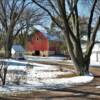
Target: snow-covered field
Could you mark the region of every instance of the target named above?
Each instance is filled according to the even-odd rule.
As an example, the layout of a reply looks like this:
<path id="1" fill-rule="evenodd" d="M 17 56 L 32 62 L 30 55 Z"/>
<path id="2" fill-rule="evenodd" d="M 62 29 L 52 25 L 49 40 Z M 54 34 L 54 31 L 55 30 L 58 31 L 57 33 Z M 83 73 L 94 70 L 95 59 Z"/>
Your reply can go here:
<path id="1" fill-rule="evenodd" d="M 45 89 L 56 89 L 65 88 L 81 84 L 86 83 L 87 83 L 93 80 L 93 76 L 89 75 L 83 76 L 78 76 L 70 78 L 60 78 L 57 76 L 61 75 L 65 75 L 70 74 L 73 72 L 71 71 L 60 71 L 59 67 L 54 65 L 50 65 L 42 64 L 31 62 L 32 63 L 25 61 L 19 61 L 10 59 L 8 60 L 4 60 L 8 62 L 8 68 L 7 81 L 5 86 L 0 86 L 0 93 L 9 94 L 11 93 L 27 91 L 27 92 L 32 90 Z"/>

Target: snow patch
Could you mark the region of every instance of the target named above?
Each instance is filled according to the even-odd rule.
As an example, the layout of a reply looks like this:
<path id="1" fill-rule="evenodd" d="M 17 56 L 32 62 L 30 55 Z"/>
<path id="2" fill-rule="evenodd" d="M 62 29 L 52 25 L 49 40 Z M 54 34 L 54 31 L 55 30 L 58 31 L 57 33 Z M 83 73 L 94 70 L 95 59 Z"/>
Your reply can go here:
<path id="1" fill-rule="evenodd" d="M 16 92 L 29 91 L 36 89 L 60 89 L 69 87 L 82 84 L 85 83 L 91 82 L 92 81 L 94 77 L 89 75 L 83 76 L 78 76 L 70 78 L 60 78 L 56 76 L 62 75 L 66 75 L 72 73 L 71 71 L 60 71 L 58 66 L 52 65 L 41 64 L 24 61 L 19 61 L 10 59 L 8 60 L 4 60 L 11 64 L 8 65 L 8 70 L 10 71 L 14 71 L 18 70 L 17 71 L 16 73 L 8 73 L 7 76 L 7 80 L 9 81 L 6 85 L 2 87 L 1 85 L 0 88 L 0 93 L 7 93 L 7 94 Z M 14 80 L 16 80 L 21 83 L 18 85 L 14 85 L 16 84 L 10 82 Z M 30 67 L 28 68 L 27 64 L 33 65 L 31 67 L 30 69 Z M 21 69 L 21 73 L 20 71 Z M 24 73 L 25 72 L 27 73 Z"/>
<path id="2" fill-rule="evenodd" d="M 97 89 L 100 89 L 100 86 L 96 86 Z"/>
<path id="3" fill-rule="evenodd" d="M 52 62 L 56 62 L 63 61 L 63 60 L 67 58 L 65 57 L 53 57 L 55 56 L 47 57 L 43 57 L 31 56 L 25 56 L 27 55 L 24 56 L 26 60 L 33 61 L 38 61 L 36 62 L 41 61 L 47 62 L 45 61 Z"/>
<path id="4" fill-rule="evenodd" d="M 1 93 L 10 94 L 17 92 L 19 93 L 20 92 L 26 92 L 27 91 L 28 92 L 29 91 L 41 89 L 61 89 L 74 86 L 84 84 L 82 83 L 87 83 L 93 80 L 93 77 L 91 76 L 77 76 L 79 77 L 68 78 L 54 79 L 50 79 L 44 80 L 46 79 L 42 80 L 32 81 L 27 81 L 27 84 L 19 85 L 6 85 L 2 87 L 1 85 L 0 87 L 0 91 Z"/>

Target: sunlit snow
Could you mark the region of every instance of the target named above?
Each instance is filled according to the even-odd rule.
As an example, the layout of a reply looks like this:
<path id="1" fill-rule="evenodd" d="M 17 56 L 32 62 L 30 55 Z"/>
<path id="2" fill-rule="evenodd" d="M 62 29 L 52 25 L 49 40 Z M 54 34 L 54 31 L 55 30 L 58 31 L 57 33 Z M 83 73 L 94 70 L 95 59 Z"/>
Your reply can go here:
<path id="1" fill-rule="evenodd" d="M 54 65 L 50 65 L 42 64 L 31 62 L 24 61 L 20 61 L 9 59 L 10 60 L 6 60 L 8 59 L 4 60 L 8 62 L 8 68 L 7 81 L 5 86 L 0 86 L 0 93 L 5 93 L 7 94 L 17 92 L 29 91 L 37 89 L 37 90 L 40 89 L 60 89 L 70 87 L 81 84 L 86 83 L 87 83 L 93 80 L 93 76 L 89 75 L 83 76 L 78 76 L 70 78 L 60 78 L 57 76 L 62 75 L 66 75 L 71 73 L 73 72 L 68 70 L 62 71 L 60 71 L 59 66 Z M 62 58 L 60 59 L 59 57 L 59 60 L 62 60 Z M 17 82 L 18 80 L 19 82 L 19 83 Z M 55 59 L 57 58 L 52 58 Z M 16 82 L 18 83 L 15 83 Z"/>

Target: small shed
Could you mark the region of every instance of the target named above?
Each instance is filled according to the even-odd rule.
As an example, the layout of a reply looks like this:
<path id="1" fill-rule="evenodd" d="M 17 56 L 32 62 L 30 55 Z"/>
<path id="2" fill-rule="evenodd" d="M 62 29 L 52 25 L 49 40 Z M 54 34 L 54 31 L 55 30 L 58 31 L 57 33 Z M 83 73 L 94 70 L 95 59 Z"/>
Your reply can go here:
<path id="1" fill-rule="evenodd" d="M 12 57 L 12 58 L 19 59 L 24 58 L 24 54 L 25 50 L 20 44 L 14 44 L 12 47 L 11 51 Z"/>

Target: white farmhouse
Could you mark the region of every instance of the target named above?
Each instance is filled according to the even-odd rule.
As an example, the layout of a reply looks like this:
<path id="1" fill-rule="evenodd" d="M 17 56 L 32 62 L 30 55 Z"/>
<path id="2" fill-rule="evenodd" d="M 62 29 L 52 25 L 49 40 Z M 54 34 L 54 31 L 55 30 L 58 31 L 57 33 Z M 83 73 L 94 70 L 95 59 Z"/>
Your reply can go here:
<path id="1" fill-rule="evenodd" d="M 21 59 L 22 58 L 23 59 L 24 58 L 24 54 L 25 50 L 22 46 L 18 44 L 14 44 L 12 47 L 11 51 L 12 57 L 12 58 L 17 59 Z"/>
<path id="2" fill-rule="evenodd" d="M 97 44 L 96 42 L 92 51 L 91 58 L 91 63 L 92 61 L 95 62 L 100 62 L 100 43 L 98 42 Z"/>
<path id="3" fill-rule="evenodd" d="M 90 63 L 94 63 L 99 62 L 100 64 L 100 42 L 95 42 L 92 52 L 90 59 Z M 82 48 L 83 54 L 86 50 L 86 45 L 85 41 L 82 45 Z"/>

